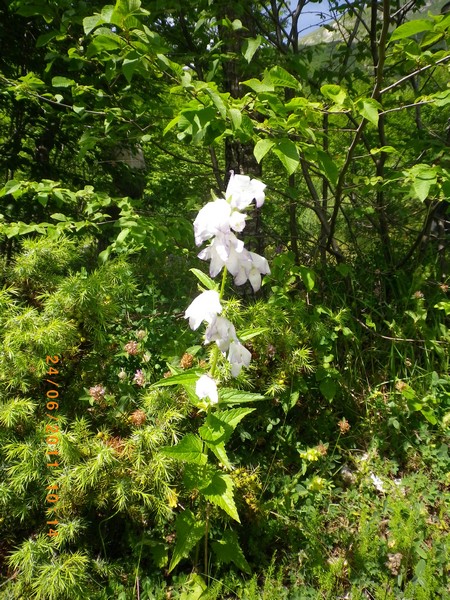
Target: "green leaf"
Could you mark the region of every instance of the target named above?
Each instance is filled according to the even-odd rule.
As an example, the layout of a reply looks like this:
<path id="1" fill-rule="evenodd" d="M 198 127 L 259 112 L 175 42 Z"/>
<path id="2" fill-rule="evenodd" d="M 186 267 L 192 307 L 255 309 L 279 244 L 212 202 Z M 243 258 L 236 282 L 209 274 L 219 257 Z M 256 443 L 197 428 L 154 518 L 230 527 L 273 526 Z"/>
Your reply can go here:
<path id="1" fill-rule="evenodd" d="M 67 217 L 64 214 L 60 213 L 53 213 L 51 216 L 52 219 L 63 222 L 67 221 Z"/>
<path id="2" fill-rule="evenodd" d="M 138 70 L 141 65 L 141 62 L 139 58 L 125 58 L 122 63 L 122 71 L 129 84 L 131 83 L 134 73 Z"/>
<path id="3" fill-rule="evenodd" d="M 339 174 L 339 170 L 335 162 L 331 158 L 328 153 L 321 150 L 317 150 L 317 156 L 319 163 L 324 173 L 327 177 L 331 184 L 335 185 L 337 182 Z"/>
<path id="4" fill-rule="evenodd" d="M 279 142 L 273 151 L 277 156 L 285 168 L 289 175 L 292 175 L 296 170 L 300 162 L 298 151 L 295 143 L 288 139 L 284 139 Z"/>
<path id="5" fill-rule="evenodd" d="M 59 76 L 57 76 L 52 78 L 52 86 L 54 87 L 58 87 L 62 88 L 69 87 L 73 85 L 75 85 L 75 81 L 71 79 L 65 77 Z"/>
<path id="6" fill-rule="evenodd" d="M 183 586 L 183 590 L 178 600 L 206 600 L 208 589 L 207 585 L 203 578 L 195 573 L 190 576 L 190 579 Z"/>
<path id="7" fill-rule="evenodd" d="M 220 115 L 224 120 L 226 117 L 226 107 L 224 102 L 219 93 L 215 90 L 209 87 L 205 87 L 205 92 L 209 95 L 217 109 L 218 109 Z"/>
<path id="8" fill-rule="evenodd" d="M 383 153 L 390 154 L 398 154 L 398 150 L 395 147 L 391 146 L 382 146 L 378 148 L 373 148 L 370 150 L 370 154 L 375 155 L 376 155 L 383 152 Z"/>
<path id="9" fill-rule="evenodd" d="M 209 484 L 198 491 L 209 501 L 223 509 L 228 515 L 238 522 L 240 522 L 233 495 L 234 484 L 232 479 L 230 476 L 219 471 L 216 470 Z"/>
<path id="10" fill-rule="evenodd" d="M 255 145 L 253 152 L 256 159 L 258 163 L 259 163 L 275 144 L 274 140 L 266 139 L 260 139 Z"/>
<path id="11" fill-rule="evenodd" d="M 241 82 L 244 86 L 245 85 L 250 88 L 257 93 L 267 92 L 271 92 L 275 91 L 274 85 L 267 73 L 264 77 L 263 81 L 258 81 L 260 80 L 254 78 Z"/>
<path id="12" fill-rule="evenodd" d="M 378 110 L 382 110 L 381 105 L 375 100 L 371 98 L 362 98 L 357 101 L 356 106 L 359 113 L 362 116 L 377 127 L 379 118 Z"/>
<path id="13" fill-rule="evenodd" d="M 332 379 L 327 377 L 320 382 L 319 388 L 321 392 L 326 399 L 330 401 L 333 399 L 336 394 L 337 390 L 337 386 L 336 382 Z"/>
<path id="14" fill-rule="evenodd" d="M 220 562 L 227 564 L 233 563 L 242 571 L 249 574 L 251 571 L 250 567 L 246 559 L 238 542 L 237 535 L 234 531 L 228 530 L 224 532 L 221 540 L 212 542 L 211 545 L 214 552 Z"/>
<path id="15" fill-rule="evenodd" d="M 227 455 L 224 444 L 211 443 L 205 442 L 206 446 L 212 451 L 219 461 L 221 463 L 228 469 L 230 470 L 233 468 L 231 463 Z"/>
<path id="16" fill-rule="evenodd" d="M 422 19 L 418 19 L 409 21 L 399 26 L 391 35 L 390 42 L 397 40 L 402 39 L 416 35 L 425 31 L 431 31 L 434 26 L 432 21 Z"/>
<path id="17" fill-rule="evenodd" d="M 98 26 L 104 23 L 104 21 L 101 15 L 97 14 L 96 15 L 85 17 L 83 20 L 83 26 L 85 35 L 87 35 L 94 29 Z"/>
<path id="18" fill-rule="evenodd" d="M 161 452 L 165 455 L 176 460 L 180 460 L 186 462 L 201 465 L 205 465 L 207 462 L 207 455 L 203 453 L 203 447 L 202 440 L 197 436 L 193 434 L 186 434 L 180 441 L 179 443 L 174 446 L 161 448 Z"/>
<path id="19" fill-rule="evenodd" d="M 435 99 L 434 100 L 434 104 L 439 107 L 444 106 L 445 106 L 450 103 L 450 89 L 444 91 L 442 91 L 432 95 L 431 98 Z"/>
<path id="20" fill-rule="evenodd" d="M 315 285 L 315 275 L 314 271 L 304 266 L 299 266 L 299 269 L 300 275 L 305 286 L 308 292 L 312 291 Z"/>
<path id="21" fill-rule="evenodd" d="M 242 330 L 239 331 L 239 338 L 242 342 L 243 341 L 249 340 L 270 330 L 270 328 L 266 327 L 261 327 L 257 328 L 253 328 Z"/>
<path id="22" fill-rule="evenodd" d="M 237 408 L 209 414 L 204 424 L 199 429 L 199 433 L 203 440 L 209 443 L 216 444 L 226 444 L 231 436 L 234 429 L 243 418 L 257 409 L 252 408 Z"/>
<path id="23" fill-rule="evenodd" d="M 218 285 L 216 282 L 203 272 L 198 269 L 194 268 L 189 269 L 199 280 L 208 290 L 218 290 Z"/>
<path id="24" fill-rule="evenodd" d="M 269 70 L 270 78 L 274 85 L 277 86 L 299 90 L 301 89 L 301 85 L 299 81 L 281 66 L 274 66 Z"/>
<path id="25" fill-rule="evenodd" d="M 0 197 L 10 194 L 14 196 L 15 197 L 16 197 L 20 196 L 14 194 L 19 191 L 22 193 L 20 195 L 23 193 L 23 182 L 12 179 L 8 181 L 5 185 L 0 191 Z"/>
<path id="26" fill-rule="evenodd" d="M 151 385 L 148 389 L 154 389 L 154 388 L 170 386 L 175 385 L 186 385 L 195 384 L 200 376 L 205 373 L 201 370 L 197 369 L 191 369 L 183 372 L 160 380 Z"/>
<path id="27" fill-rule="evenodd" d="M 36 42 L 36 47 L 39 48 L 44 46 L 50 41 L 59 35 L 60 35 L 60 31 L 56 30 L 54 30 L 40 35 L 38 38 Z"/>
<path id="28" fill-rule="evenodd" d="M 230 108 L 229 111 L 230 116 L 234 129 L 238 130 L 241 126 L 242 120 L 242 112 L 239 110 L 234 108 Z"/>
<path id="29" fill-rule="evenodd" d="M 347 91 L 339 85 L 335 84 L 325 84 L 320 88 L 322 95 L 331 100 L 338 105 L 343 105 L 347 99 Z"/>
<path id="30" fill-rule="evenodd" d="M 169 568 L 170 573 L 182 559 L 188 556 L 190 552 L 201 538 L 205 535 L 206 527 L 204 521 L 197 519 L 193 513 L 189 509 L 185 509 L 183 513 L 179 514 L 176 520 L 176 542 Z"/>
<path id="31" fill-rule="evenodd" d="M 228 388 L 219 388 L 219 404 L 237 404 L 250 402 L 264 400 L 266 399 L 265 396 L 258 394 L 234 389 Z"/>
<path id="32" fill-rule="evenodd" d="M 424 201 L 428 196 L 432 186 L 437 183 L 437 175 L 436 168 L 425 164 L 418 164 L 409 169 L 406 173 L 412 180 L 412 192 L 420 201 Z"/>
<path id="33" fill-rule="evenodd" d="M 249 64 L 250 63 L 255 53 L 261 44 L 262 42 L 262 38 L 259 34 L 256 38 L 246 38 L 242 46 L 242 54 Z"/>

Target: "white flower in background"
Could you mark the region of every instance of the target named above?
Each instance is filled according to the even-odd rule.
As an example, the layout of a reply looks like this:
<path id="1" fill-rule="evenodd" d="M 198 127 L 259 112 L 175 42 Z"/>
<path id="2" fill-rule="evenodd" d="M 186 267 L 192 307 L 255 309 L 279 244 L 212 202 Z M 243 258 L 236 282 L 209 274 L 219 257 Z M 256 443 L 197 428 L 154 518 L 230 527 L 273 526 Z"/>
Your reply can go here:
<path id="1" fill-rule="evenodd" d="M 209 398 L 212 405 L 218 403 L 218 396 L 217 385 L 214 379 L 208 375 L 204 373 L 198 380 L 196 384 L 196 393 L 199 399 Z"/>
<path id="2" fill-rule="evenodd" d="M 206 330 L 205 335 L 205 344 L 215 341 L 222 353 L 228 351 L 231 341 L 237 341 L 236 331 L 234 325 L 227 319 L 223 317 L 217 316 L 210 324 Z"/>
<path id="3" fill-rule="evenodd" d="M 372 473 L 371 472 L 370 476 L 374 486 L 379 492 L 385 492 L 382 480 L 377 476 Z"/>
<path id="4" fill-rule="evenodd" d="M 242 368 L 244 366 L 248 367 L 250 363 L 251 359 L 251 354 L 249 350 L 243 346 L 240 342 L 236 340 L 231 342 L 229 347 L 228 360 L 231 365 L 231 373 L 233 377 L 237 377 L 239 375 Z"/>
<path id="5" fill-rule="evenodd" d="M 238 210 L 242 210 L 248 207 L 254 199 L 257 207 L 263 206 L 265 195 L 264 191 L 267 185 L 258 180 L 252 179 L 248 176 L 244 175 L 236 175 L 232 172 L 225 194 L 226 198 L 230 203 L 232 208 L 237 208 Z"/>
<path id="6" fill-rule="evenodd" d="M 191 329 L 196 330 L 204 320 L 205 321 L 210 324 L 216 316 L 222 311 L 222 308 L 218 292 L 214 290 L 209 290 L 202 293 L 194 299 L 185 312 L 185 318 L 188 318 Z"/>
<path id="7" fill-rule="evenodd" d="M 270 274 L 270 269 L 267 261 L 264 257 L 252 252 L 247 252 L 248 257 L 248 261 L 240 261 L 239 270 L 235 277 L 234 281 L 236 285 L 243 285 L 247 280 L 249 280 L 254 292 L 258 291 L 261 286 L 261 274 Z"/>

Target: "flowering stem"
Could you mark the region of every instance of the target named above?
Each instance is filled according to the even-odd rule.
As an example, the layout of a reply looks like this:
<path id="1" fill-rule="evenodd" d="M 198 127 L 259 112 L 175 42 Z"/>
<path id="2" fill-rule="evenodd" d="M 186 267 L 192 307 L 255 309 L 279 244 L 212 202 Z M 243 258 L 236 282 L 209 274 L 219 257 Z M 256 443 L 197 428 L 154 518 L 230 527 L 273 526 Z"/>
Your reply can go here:
<path id="1" fill-rule="evenodd" d="M 215 373 L 217 368 L 217 364 L 220 353 L 219 347 L 216 344 L 213 349 L 212 359 L 211 363 L 210 376 L 214 378 Z M 221 284 L 219 292 L 219 300 L 221 301 L 223 297 L 224 293 L 227 275 L 228 271 L 224 265 Z"/>

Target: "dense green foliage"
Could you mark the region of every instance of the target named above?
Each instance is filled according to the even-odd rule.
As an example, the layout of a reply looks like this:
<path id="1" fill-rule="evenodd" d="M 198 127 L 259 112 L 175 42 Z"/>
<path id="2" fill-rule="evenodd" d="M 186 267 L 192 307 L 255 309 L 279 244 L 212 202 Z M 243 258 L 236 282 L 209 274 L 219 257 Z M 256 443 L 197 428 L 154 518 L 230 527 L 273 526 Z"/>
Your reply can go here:
<path id="1" fill-rule="evenodd" d="M 332 18 L 320 31 L 301 39 L 300 13 L 315 9 L 315 1 L 118 0 L 112 5 L 80 0 L 0 0 L 0 262 L 0 438 L 0 599 L 99 599 L 320 599 L 431 600 L 450 597 L 449 440 L 450 414 L 448 256 L 450 176 L 449 13 L 440 14 L 445 2 L 329 1 Z M 258 293 L 227 280 L 220 290 L 227 296 L 225 311 L 252 356 L 251 366 L 234 379 L 221 353 L 202 344 L 201 333 L 190 331 L 183 315 L 198 285 L 216 289 L 196 251 L 191 223 L 211 194 L 225 191 L 230 169 L 267 183 L 265 207 L 252 209 L 245 233 L 246 247 L 267 257 L 271 270 Z M 193 383 L 210 363 L 221 385 L 219 408 L 213 413 L 195 396 Z"/>

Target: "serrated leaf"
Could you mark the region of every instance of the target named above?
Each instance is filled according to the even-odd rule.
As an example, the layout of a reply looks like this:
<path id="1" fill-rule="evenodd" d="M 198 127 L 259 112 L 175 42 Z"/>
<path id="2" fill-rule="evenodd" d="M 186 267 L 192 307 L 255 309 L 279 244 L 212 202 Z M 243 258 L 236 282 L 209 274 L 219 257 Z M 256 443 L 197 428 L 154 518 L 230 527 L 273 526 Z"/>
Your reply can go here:
<path id="1" fill-rule="evenodd" d="M 264 157 L 271 149 L 275 144 L 274 140 L 266 139 L 260 139 L 255 145 L 253 152 L 256 159 L 259 164 Z"/>
<path id="2" fill-rule="evenodd" d="M 434 26 L 432 21 L 420 19 L 409 21 L 399 26 L 391 35 L 390 42 L 397 40 L 402 39 L 416 35 L 425 31 L 431 31 Z"/>
<path id="3" fill-rule="evenodd" d="M 230 470 L 233 468 L 231 463 L 226 453 L 225 446 L 224 444 L 211 443 L 205 442 L 206 446 L 212 451 L 219 461 L 221 463 L 228 469 Z"/>
<path id="4" fill-rule="evenodd" d="M 204 425 L 199 428 L 199 433 L 203 440 L 213 444 L 226 444 L 231 436 L 234 429 L 243 418 L 257 409 L 251 408 L 235 408 L 228 410 L 214 413 L 210 413 L 207 418 Z"/>
<path id="5" fill-rule="evenodd" d="M 223 509 L 228 515 L 238 522 L 240 522 L 233 495 L 234 484 L 232 478 L 228 475 L 216 470 L 208 486 L 204 487 L 198 491 L 209 501 Z"/>
<path id="6" fill-rule="evenodd" d="M 279 142 L 273 150 L 285 168 L 289 175 L 292 175 L 296 170 L 300 162 L 298 151 L 295 143 L 288 139 L 284 139 Z"/>
<path id="7" fill-rule="evenodd" d="M 201 538 L 205 535 L 206 527 L 204 521 L 197 519 L 193 513 L 189 509 L 185 509 L 183 513 L 179 514 L 176 520 L 176 542 L 169 568 L 170 573 L 182 559 L 188 556 L 190 552 Z"/>
<path id="8" fill-rule="evenodd" d="M 249 64 L 250 63 L 255 53 L 261 44 L 263 38 L 259 35 L 255 38 L 246 38 L 242 46 L 242 54 Z"/>
<path id="9" fill-rule="evenodd" d="M 207 462 L 207 455 L 203 453 L 203 444 L 201 439 L 197 436 L 193 434 L 186 434 L 180 441 L 179 443 L 174 446 L 161 448 L 161 452 L 165 455 L 176 460 L 180 460 L 186 462 L 201 465 L 205 465 Z"/>
<path id="10" fill-rule="evenodd" d="M 249 574 L 251 571 L 250 567 L 246 559 L 238 542 L 237 535 L 234 531 L 228 530 L 224 532 L 221 540 L 212 542 L 211 546 L 219 561 L 228 564 L 232 562 L 242 571 Z"/>
<path id="11" fill-rule="evenodd" d="M 202 284 L 204 286 L 209 290 L 218 290 L 218 285 L 216 282 L 203 272 L 198 269 L 194 268 L 189 269 L 199 280 Z"/>
<path id="12" fill-rule="evenodd" d="M 228 388 L 219 388 L 219 404 L 237 404 L 265 400 L 265 396 L 255 393 L 239 390 Z"/>

